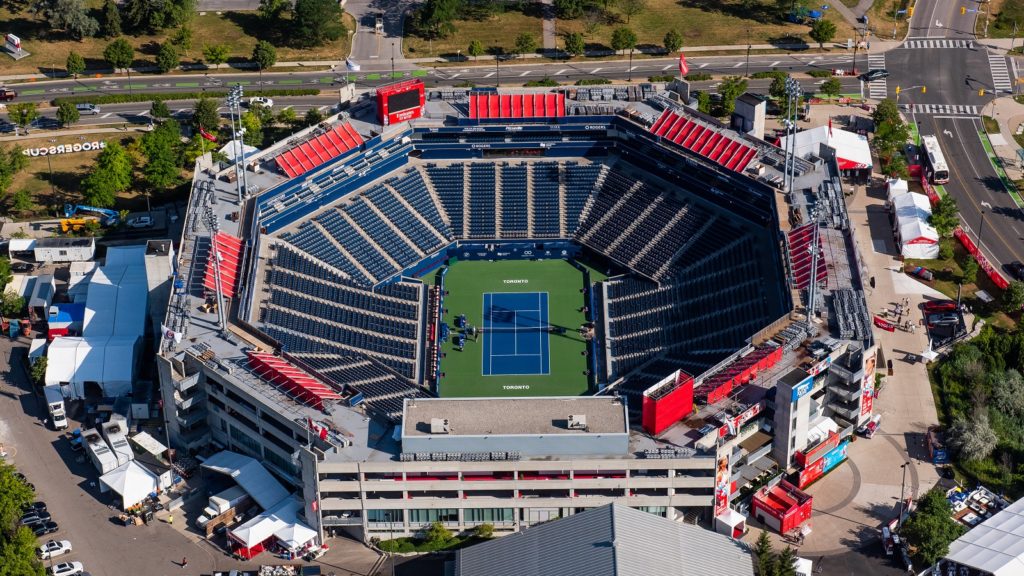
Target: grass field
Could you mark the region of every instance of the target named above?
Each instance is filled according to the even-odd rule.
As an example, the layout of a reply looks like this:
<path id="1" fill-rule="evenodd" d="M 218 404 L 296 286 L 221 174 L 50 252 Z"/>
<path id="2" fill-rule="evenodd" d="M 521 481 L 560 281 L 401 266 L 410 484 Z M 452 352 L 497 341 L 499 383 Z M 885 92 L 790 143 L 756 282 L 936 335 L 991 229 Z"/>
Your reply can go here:
<path id="1" fill-rule="evenodd" d="M 483 334 L 475 341 L 468 338 L 463 352 L 455 351 L 450 339 L 441 347 L 446 356 L 441 362 L 441 370 L 445 375 L 440 382 L 440 396 L 445 397 L 534 396 L 579 395 L 587 392 L 586 359 L 582 354 L 586 344 L 576 331 L 584 321 L 584 314 L 578 310 L 583 306 L 583 276 L 577 269 L 564 260 L 542 261 L 461 261 L 452 265 L 445 279 L 447 314 L 444 319 L 455 332 L 454 317 L 465 313 L 468 323 L 477 327 L 484 327 L 483 308 L 484 293 L 548 293 L 548 323 L 566 328 L 565 334 L 547 334 L 550 362 L 549 374 L 520 376 L 482 375 L 484 341 L 489 335 Z M 506 280 L 526 280 L 526 283 L 505 283 Z M 424 280 L 434 281 L 431 273 Z M 492 346 L 500 346 L 496 340 Z"/>
<path id="2" fill-rule="evenodd" d="M 269 34 L 255 12 L 204 12 L 195 14 L 190 24 L 194 35 L 191 49 L 179 59 L 186 64 L 201 62 L 204 45 L 225 44 L 230 47 L 228 63 L 219 67 L 226 70 L 230 63 L 249 60 L 257 40 L 266 39 L 276 44 L 278 62 L 309 60 L 343 60 L 349 53 L 351 34 L 347 35 L 337 41 L 309 49 L 298 49 L 284 45 Z M 12 14 L 9 6 L 3 4 L 0 8 L 0 22 L 6 22 L 4 32 L 14 33 L 22 38 L 24 47 L 31 55 L 21 60 L 15 61 L 4 58 L 4 74 L 51 73 L 55 70 L 63 72 L 68 52 L 75 51 L 85 58 L 88 70 L 109 68 L 102 56 L 103 50 L 112 39 L 86 38 L 81 41 L 72 40 L 62 33 L 50 33 L 43 21 L 24 11 Z M 174 34 L 174 28 L 151 35 L 125 35 L 136 50 L 134 66 L 154 66 L 158 45 Z M 86 5 L 90 7 L 94 16 L 98 14 L 103 0 L 87 0 Z M 350 32 L 354 30 L 355 20 L 346 13 L 343 21 Z"/>

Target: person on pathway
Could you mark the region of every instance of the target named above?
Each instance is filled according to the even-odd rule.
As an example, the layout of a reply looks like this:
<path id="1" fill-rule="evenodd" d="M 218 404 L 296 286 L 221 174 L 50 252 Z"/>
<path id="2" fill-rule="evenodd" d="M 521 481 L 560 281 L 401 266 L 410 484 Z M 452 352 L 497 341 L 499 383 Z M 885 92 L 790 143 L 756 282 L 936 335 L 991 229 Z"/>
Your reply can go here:
<path id="1" fill-rule="evenodd" d="M 187 557 L 183 557 L 181 563 L 181 567 L 183 568 L 187 566 L 188 562 Z"/>

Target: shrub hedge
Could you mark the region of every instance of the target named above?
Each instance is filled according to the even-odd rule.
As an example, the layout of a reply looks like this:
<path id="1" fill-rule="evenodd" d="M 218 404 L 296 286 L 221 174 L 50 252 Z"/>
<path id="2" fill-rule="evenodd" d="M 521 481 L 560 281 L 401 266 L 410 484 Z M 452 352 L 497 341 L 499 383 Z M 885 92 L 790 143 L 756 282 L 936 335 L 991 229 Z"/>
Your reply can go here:
<path id="1" fill-rule="evenodd" d="M 182 100 L 192 100 L 202 98 L 225 98 L 228 94 L 228 90 L 210 90 L 203 92 L 146 93 L 142 94 L 106 94 L 59 97 L 51 101 L 52 106 L 58 106 L 63 102 L 68 102 L 74 104 L 84 103 L 103 104 L 142 102 L 150 102 L 157 99 L 165 101 Z M 271 89 L 267 90 L 248 92 L 247 96 L 303 96 L 320 95 L 320 89 Z"/>

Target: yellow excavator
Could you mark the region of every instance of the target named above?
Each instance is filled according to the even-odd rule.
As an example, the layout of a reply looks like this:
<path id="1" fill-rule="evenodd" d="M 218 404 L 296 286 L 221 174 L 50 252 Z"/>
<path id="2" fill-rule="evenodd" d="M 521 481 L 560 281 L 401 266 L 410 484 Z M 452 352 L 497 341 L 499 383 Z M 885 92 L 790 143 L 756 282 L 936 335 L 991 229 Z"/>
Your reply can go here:
<path id="1" fill-rule="evenodd" d="M 95 218 L 65 218 L 60 220 L 60 228 L 63 233 L 74 232 L 78 232 L 85 228 L 86 224 L 91 221 L 99 221 Z"/>

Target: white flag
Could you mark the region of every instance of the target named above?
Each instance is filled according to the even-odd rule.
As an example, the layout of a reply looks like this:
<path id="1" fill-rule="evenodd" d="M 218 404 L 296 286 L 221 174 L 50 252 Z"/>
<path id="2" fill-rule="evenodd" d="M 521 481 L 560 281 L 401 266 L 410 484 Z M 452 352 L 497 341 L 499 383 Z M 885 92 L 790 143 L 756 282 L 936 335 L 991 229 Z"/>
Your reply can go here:
<path id="1" fill-rule="evenodd" d="M 181 342 L 183 335 L 181 332 L 177 332 L 166 326 L 162 324 L 161 327 L 164 337 L 168 339 L 173 339 L 176 344 Z"/>

